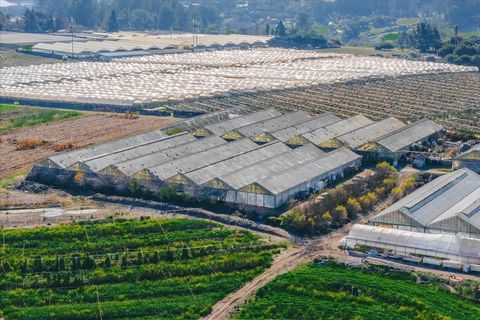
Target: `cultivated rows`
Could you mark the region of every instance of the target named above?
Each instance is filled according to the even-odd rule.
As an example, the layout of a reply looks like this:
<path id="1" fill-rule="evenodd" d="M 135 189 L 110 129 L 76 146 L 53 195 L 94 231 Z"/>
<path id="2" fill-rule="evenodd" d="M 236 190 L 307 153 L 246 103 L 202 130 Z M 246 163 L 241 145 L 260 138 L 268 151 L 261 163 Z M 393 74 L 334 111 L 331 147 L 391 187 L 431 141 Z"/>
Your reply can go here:
<path id="1" fill-rule="evenodd" d="M 411 121 L 424 117 L 435 119 L 450 127 L 462 127 L 480 131 L 480 73 L 467 72 L 469 73 L 451 73 L 407 76 L 380 80 L 358 81 L 340 84 L 333 84 L 312 86 L 305 88 L 254 93 L 247 93 L 226 97 L 205 99 L 189 103 L 179 104 L 171 107 L 181 109 L 210 111 L 223 109 L 235 105 L 244 105 L 259 108 L 273 108 L 288 110 L 304 110 L 315 113 L 322 112 L 332 112 L 339 115 L 346 116 L 357 114 L 364 114 L 376 120 L 391 116 L 407 121 Z"/>

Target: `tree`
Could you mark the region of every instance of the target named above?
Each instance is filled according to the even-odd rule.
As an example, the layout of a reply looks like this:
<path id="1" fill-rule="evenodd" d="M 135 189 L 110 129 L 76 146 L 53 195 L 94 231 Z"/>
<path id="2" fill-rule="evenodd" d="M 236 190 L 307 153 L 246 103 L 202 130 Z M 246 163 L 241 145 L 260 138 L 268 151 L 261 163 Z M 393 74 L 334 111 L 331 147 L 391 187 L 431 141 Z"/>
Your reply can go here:
<path id="1" fill-rule="evenodd" d="M 115 10 L 112 10 L 112 11 L 107 23 L 107 31 L 110 32 L 119 32 L 119 27 L 117 19 Z"/>
<path id="2" fill-rule="evenodd" d="M 437 27 L 422 22 L 418 24 L 412 34 L 414 40 L 415 46 L 418 49 L 422 52 L 426 52 L 435 51 L 442 47 L 442 43 L 440 34 Z"/>
<path id="3" fill-rule="evenodd" d="M 305 12 L 299 13 L 296 18 L 296 23 L 295 25 L 297 29 L 303 32 L 304 32 L 309 29 L 309 19 L 308 15 Z"/>
<path id="4" fill-rule="evenodd" d="M 285 27 L 282 21 L 279 21 L 279 23 L 277 25 L 275 32 L 276 35 L 280 37 L 284 37 L 286 36 L 286 32 Z"/>
<path id="5" fill-rule="evenodd" d="M 33 10 L 28 9 L 25 11 L 24 18 L 24 31 L 27 32 L 36 33 L 41 31 L 40 28 L 35 11 Z"/>
<path id="6" fill-rule="evenodd" d="M 271 28 L 269 23 L 267 23 L 265 27 L 265 33 L 266 35 L 270 35 Z"/>
<path id="7" fill-rule="evenodd" d="M 347 211 L 345 207 L 346 206 L 339 205 L 334 209 L 332 213 L 332 217 L 333 221 L 340 223 L 344 222 L 347 218 Z"/>
<path id="8" fill-rule="evenodd" d="M 80 262 L 81 264 L 80 256 L 79 254 L 75 254 L 71 256 L 72 266 L 72 271 L 76 271 L 80 270 L 81 267 Z"/>
<path id="9" fill-rule="evenodd" d="M 346 206 L 348 218 L 352 220 L 356 218 L 358 214 L 360 214 L 362 210 L 362 208 L 360 204 L 357 199 L 352 198 L 348 198 Z"/>
<path id="10" fill-rule="evenodd" d="M 174 12 L 169 6 L 165 5 L 163 5 L 160 9 L 160 11 L 158 17 L 159 21 L 158 26 L 160 29 L 167 30 L 173 27 L 175 20 L 174 16 Z"/>

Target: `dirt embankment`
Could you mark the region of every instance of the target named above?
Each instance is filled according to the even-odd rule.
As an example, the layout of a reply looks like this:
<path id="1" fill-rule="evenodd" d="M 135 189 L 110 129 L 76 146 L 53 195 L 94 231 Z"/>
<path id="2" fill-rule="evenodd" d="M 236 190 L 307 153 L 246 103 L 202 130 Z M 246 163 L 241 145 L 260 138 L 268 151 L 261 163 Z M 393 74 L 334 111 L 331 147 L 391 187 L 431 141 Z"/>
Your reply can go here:
<path id="1" fill-rule="evenodd" d="M 78 148 L 140 133 L 160 128 L 172 122 L 174 118 L 152 117 L 140 117 L 137 119 L 130 119 L 122 115 L 108 114 L 94 114 L 78 118 L 35 127 L 22 129 L 9 134 L 0 135 L 0 180 L 15 174 L 20 170 L 28 171 L 32 165 L 44 158 L 49 156 L 61 149 L 71 146 Z M 18 150 L 18 141 L 38 141 L 42 142 L 32 149 Z"/>

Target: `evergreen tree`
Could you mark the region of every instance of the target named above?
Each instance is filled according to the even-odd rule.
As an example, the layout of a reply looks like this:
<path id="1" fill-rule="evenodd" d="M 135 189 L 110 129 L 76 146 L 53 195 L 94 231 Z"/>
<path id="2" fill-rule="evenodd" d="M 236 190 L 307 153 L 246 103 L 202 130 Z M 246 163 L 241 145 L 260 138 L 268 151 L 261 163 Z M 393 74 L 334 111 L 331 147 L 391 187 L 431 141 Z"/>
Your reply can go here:
<path id="1" fill-rule="evenodd" d="M 153 255 L 151 259 L 151 263 L 157 264 L 157 262 L 158 264 L 160 260 L 160 256 L 159 251 L 155 251 L 155 253 Z"/>
<path id="2" fill-rule="evenodd" d="M 126 253 L 122 256 L 121 263 L 122 268 L 126 268 L 128 265 L 127 255 Z"/>
<path id="3" fill-rule="evenodd" d="M 266 35 L 270 35 L 270 24 L 267 23 L 265 27 L 265 33 Z"/>
<path id="4" fill-rule="evenodd" d="M 107 27 L 107 31 L 110 32 L 119 32 L 119 27 L 117 19 L 115 10 L 112 10 L 111 14 L 108 20 Z"/>
<path id="5" fill-rule="evenodd" d="M 35 11 L 33 10 L 27 9 L 24 15 L 24 31 L 27 32 L 36 33 L 41 31 L 40 28 Z"/>
<path id="6" fill-rule="evenodd" d="M 286 36 L 286 32 L 285 27 L 282 21 L 279 21 L 276 28 L 275 34 L 280 37 L 284 37 Z"/>

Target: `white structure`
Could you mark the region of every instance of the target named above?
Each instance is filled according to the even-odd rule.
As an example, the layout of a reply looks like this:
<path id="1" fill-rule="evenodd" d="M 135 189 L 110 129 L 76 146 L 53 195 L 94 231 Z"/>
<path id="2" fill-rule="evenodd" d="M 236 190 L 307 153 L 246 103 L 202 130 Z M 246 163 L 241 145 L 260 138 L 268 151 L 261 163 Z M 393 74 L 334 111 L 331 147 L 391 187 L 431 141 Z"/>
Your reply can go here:
<path id="1" fill-rule="evenodd" d="M 354 249 L 359 246 L 374 248 L 382 252 L 389 252 L 393 255 L 403 257 L 408 261 L 422 262 L 426 264 L 448 267 L 457 269 L 459 264 L 461 268 L 466 265 L 480 265 L 480 239 L 476 239 L 444 234 L 432 234 L 416 232 L 357 224 L 352 229 L 346 239 L 345 245 L 350 249 Z"/>
<path id="2" fill-rule="evenodd" d="M 255 49 L 188 53 L 161 55 L 151 55 L 114 60 L 110 62 L 83 62 L 2 68 L 0 72 L 0 96 L 5 98 L 130 106 L 137 104 L 144 104 L 192 99 L 239 92 L 306 87 L 323 83 L 343 82 L 358 79 L 365 79 L 407 75 L 470 71 L 475 68 L 447 64 L 334 54 L 328 54 L 316 52 L 279 49 Z M 154 48 L 154 44 L 143 44 L 122 43 L 120 39 L 107 47 L 102 42 L 94 41 L 83 44 L 74 44 L 74 49 L 80 54 L 90 55 L 99 52 L 143 51 Z M 71 45 L 59 42 L 53 50 L 71 51 Z M 52 49 L 44 46 L 47 51 Z"/>

